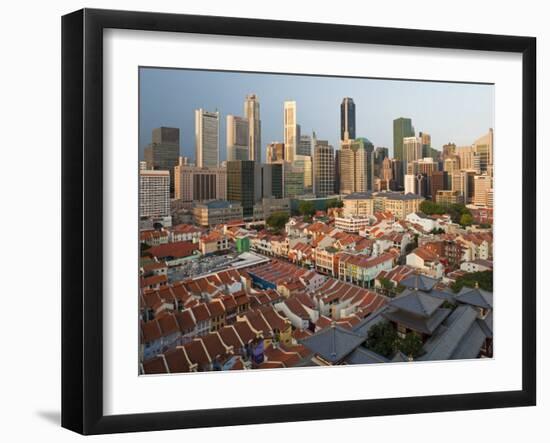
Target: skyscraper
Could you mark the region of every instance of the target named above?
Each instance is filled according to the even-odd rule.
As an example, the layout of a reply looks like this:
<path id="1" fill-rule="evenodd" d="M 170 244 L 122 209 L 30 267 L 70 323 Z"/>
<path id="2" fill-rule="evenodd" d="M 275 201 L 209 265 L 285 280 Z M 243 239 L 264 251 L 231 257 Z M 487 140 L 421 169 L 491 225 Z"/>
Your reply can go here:
<path id="1" fill-rule="evenodd" d="M 415 133 L 413 128 L 411 119 L 407 118 L 400 117 L 400 118 L 393 120 L 393 158 L 400 160 L 404 160 L 403 147 L 403 139 L 406 137 L 413 137 Z"/>
<path id="2" fill-rule="evenodd" d="M 313 157 L 314 161 L 313 173 L 314 179 L 314 187 L 313 191 L 315 195 L 320 197 L 333 194 L 334 190 L 335 167 L 334 148 L 328 144 L 328 141 L 321 140 L 317 140 L 314 149 L 314 153 Z"/>
<path id="3" fill-rule="evenodd" d="M 438 191 L 448 190 L 447 176 L 447 172 L 443 171 L 434 171 L 431 176 L 430 187 L 430 193 L 432 201 L 436 201 L 436 198 Z"/>
<path id="4" fill-rule="evenodd" d="M 170 219 L 170 176 L 169 171 L 163 170 L 141 170 L 139 173 L 139 216 L 145 218 L 150 218 L 156 221 L 164 222 Z"/>
<path id="5" fill-rule="evenodd" d="M 284 161 L 285 157 L 284 158 L 285 152 L 285 147 L 284 143 L 278 142 L 273 142 L 266 146 L 266 163 L 276 163 Z"/>
<path id="6" fill-rule="evenodd" d="M 493 129 L 491 128 L 488 133 L 474 142 L 475 149 L 480 158 L 480 171 L 483 173 L 488 172 L 492 169 L 493 161 Z"/>
<path id="7" fill-rule="evenodd" d="M 407 171 L 407 166 L 409 163 L 422 158 L 422 141 L 420 137 L 416 137 L 412 136 L 403 138 L 403 142 L 402 153 L 403 157 L 404 171 Z"/>
<path id="8" fill-rule="evenodd" d="M 152 130 L 152 142 L 144 149 L 144 158 L 148 169 L 153 170 L 164 170 L 169 171 L 170 177 L 170 190 L 173 194 L 174 186 L 174 168 L 178 163 L 180 151 L 180 132 L 179 128 L 165 127 L 159 127 Z"/>
<path id="9" fill-rule="evenodd" d="M 285 161 L 292 163 L 294 162 L 297 149 L 297 145 L 300 135 L 299 126 L 297 123 L 297 107 L 295 101 L 284 101 L 284 134 L 285 156 Z"/>
<path id="10" fill-rule="evenodd" d="M 244 115 L 248 122 L 248 146 L 249 150 L 248 159 L 261 163 L 261 131 L 260 108 L 259 97 L 255 94 L 250 94 L 246 96 L 244 104 Z"/>
<path id="11" fill-rule="evenodd" d="M 227 200 L 240 202 L 243 209 L 243 218 L 248 219 L 253 218 L 255 202 L 261 198 L 261 165 L 253 160 L 248 160 L 227 161 Z"/>
<path id="12" fill-rule="evenodd" d="M 297 155 L 310 156 L 312 155 L 312 151 L 313 145 L 312 147 L 313 140 L 312 142 L 312 137 L 308 135 L 300 135 L 296 153 Z"/>
<path id="13" fill-rule="evenodd" d="M 249 121 L 245 118 L 231 115 L 227 115 L 226 135 L 227 157 L 227 161 L 238 160 L 249 160 L 249 149 L 248 145 L 249 141 Z"/>
<path id="14" fill-rule="evenodd" d="M 372 175 L 373 167 L 372 161 L 373 153 L 373 149 L 369 150 L 368 140 L 364 139 L 351 140 L 343 141 L 340 152 L 340 193 L 344 194 L 348 194 L 356 192 L 365 192 L 373 189 L 373 173 Z M 371 149 L 373 144 L 370 144 Z"/>
<path id="15" fill-rule="evenodd" d="M 341 136 L 340 138 L 342 141 L 351 139 L 355 139 L 356 135 L 356 131 L 355 118 L 356 115 L 355 106 L 353 99 L 349 97 L 345 97 L 342 101 L 341 106 Z"/>
<path id="16" fill-rule="evenodd" d="M 197 167 L 217 167 L 219 164 L 219 112 L 209 112 L 198 108 L 195 112 L 195 141 L 196 163 Z"/>
<path id="17" fill-rule="evenodd" d="M 226 189 L 227 181 L 225 168 L 202 168 L 186 165 L 179 165 L 174 168 L 175 174 L 175 198 L 184 202 L 211 200 L 222 200 L 226 199 Z"/>

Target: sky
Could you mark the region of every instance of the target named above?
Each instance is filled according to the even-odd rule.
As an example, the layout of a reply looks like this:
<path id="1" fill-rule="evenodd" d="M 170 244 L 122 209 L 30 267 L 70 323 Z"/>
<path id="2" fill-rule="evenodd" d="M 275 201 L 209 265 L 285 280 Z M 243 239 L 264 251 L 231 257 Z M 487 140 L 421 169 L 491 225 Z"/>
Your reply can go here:
<path id="1" fill-rule="evenodd" d="M 195 159 L 194 110 L 199 108 L 220 112 L 220 160 L 226 159 L 226 118 L 228 114 L 242 116 L 245 96 L 251 93 L 258 94 L 260 103 L 262 157 L 265 161 L 265 146 L 273 141 L 283 141 L 283 101 L 291 100 L 297 101 L 297 120 L 301 127 L 301 134 L 310 134 L 315 131 L 318 139 L 328 140 L 335 148 L 339 148 L 340 130 L 340 106 L 343 97 L 352 97 L 356 106 L 356 137 L 366 137 L 376 146 L 390 147 L 390 156 L 393 150 L 393 120 L 400 117 L 411 118 L 417 134 L 423 131 L 431 135 L 432 147 L 440 150 L 445 143 L 452 142 L 459 146 L 470 145 L 494 126 L 494 85 L 381 79 L 314 76 L 155 68 L 140 68 L 139 140 L 140 158 L 144 157 L 143 150 L 151 141 L 152 129 L 163 126 L 180 128 L 180 154 Z"/>

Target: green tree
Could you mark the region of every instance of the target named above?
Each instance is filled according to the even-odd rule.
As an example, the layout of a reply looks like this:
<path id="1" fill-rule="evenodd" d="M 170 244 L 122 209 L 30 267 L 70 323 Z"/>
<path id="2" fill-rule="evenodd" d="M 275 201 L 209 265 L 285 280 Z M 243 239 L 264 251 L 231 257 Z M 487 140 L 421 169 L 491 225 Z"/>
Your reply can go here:
<path id="1" fill-rule="evenodd" d="M 267 225 L 272 229 L 276 231 L 280 230 L 285 226 L 288 221 L 289 217 L 287 213 L 285 212 L 275 212 L 268 217 L 266 221 Z"/>
<path id="2" fill-rule="evenodd" d="M 422 352 L 423 344 L 421 338 L 417 334 L 413 333 L 407 333 L 404 338 L 399 340 L 398 345 L 399 350 L 409 357 L 415 358 L 419 356 Z"/>
<path id="3" fill-rule="evenodd" d="M 477 283 L 480 288 L 487 291 L 492 292 L 493 290 L 493 271 L 483 271 L 481 272 L 468 273 L 458 278 L 451 286 L 452 290 L 457 293 L 465 286 L 473 288 Z"/>
<path id="4" fill-rule="evenodd" d="M 443 206 L 432 201 L 428 200 L 425 200 L 421 202 L 419 207 L 422 212 L 428 215 L 432 215 L 434 214 L 441 215 L 446 213 L 446 208 Z"/>
<path id="5" fill-rule="evenodd" d="M 379 280 L 382 287 L 388 291 L 393 289 L 394 287 L 394 286 L 390 280 L 384 277 L 379 278 Z"/>
<path id="6" fill-rule="evenodd" d="M 304 216 L 309 216 L 309 217 L 313 216 L 315 212 L 315 208 L 313 202 L 307 200 L 303 200 L 299 202 L 298 209 L 299 213 Z"/>
<path id="7" fill-rule="evenodd" d="M 464 226 L 468 226 L 472 225 L 473 221 L 473 218 L 471 214 L 469 213 L 463 213 L 460 218 L 460 225 Z"/>
<path id="8" fill-rule="evenodd" d="M 367 348 L 379 354 L 388 358 L 394 354 L 398 340 L 397 333 L 391 324 L 387 322 L 381 322 L 373 326 L 369 329 L 367 339 L 365 344 Z"/>
<path id="9" fill-rule="evenodd" d="M 327 202 L 327 209 L 336 207 L 339 208 L 343 207 L 343 201 L 339 199 L 333 198 L 334 199 L 329 199 Z"/>

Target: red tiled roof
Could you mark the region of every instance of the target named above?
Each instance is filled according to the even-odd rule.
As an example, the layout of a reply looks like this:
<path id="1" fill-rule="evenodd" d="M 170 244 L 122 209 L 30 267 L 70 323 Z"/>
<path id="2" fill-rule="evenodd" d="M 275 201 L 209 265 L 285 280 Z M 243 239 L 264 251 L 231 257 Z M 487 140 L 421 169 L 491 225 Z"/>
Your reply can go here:
<path id="1" fill-rule="evenodd" d="M 196 363 L 197 365 L 202 366 L 209 364 L 212 360 L 205 347 L 203 343 L 200 339 L 196 339 L 192 341 L 187 343 L 183 347 L 189 359 L 192 363 Z"/>
<path id="2" fill-rule="evenodd" d="M 190 361 L 183 347 L 178 347 L 167 350 L 164 355 L 170 373 L 190 372 L 192 366 L 194 366 Z"/>
<path id="3" fill-rule="evenodd" d="M 143 369 L 145 374 L 162 374 L 167 373 L 167 369 L 162 356 L 157 356 L 153 358 L 143 362 Z"/>
<path id="4" fill-rule="evenodd" d="M 195 243 L 188 241 L 182 242 L 176 242 L 164 244 L 152 247 L 146 251 L 156 257 L 160 259 L 173 257 L 174 258 L 181 258 L 190 256 L 199 249 L 199 245 Z"/>

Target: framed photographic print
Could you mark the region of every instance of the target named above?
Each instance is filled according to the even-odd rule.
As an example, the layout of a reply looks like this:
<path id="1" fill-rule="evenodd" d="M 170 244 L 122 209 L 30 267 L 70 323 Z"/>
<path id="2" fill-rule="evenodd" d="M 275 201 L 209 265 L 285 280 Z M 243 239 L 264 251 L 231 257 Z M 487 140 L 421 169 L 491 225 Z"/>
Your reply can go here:
<path id="1" fill-rule="evenodd" d="M 84 434 L 124 432 L 535 405 L 536 399 L 536 317 L 535 38 L 233 18 L 84 9 L 62 17 L 63 187 L 62 426 Z"/>

